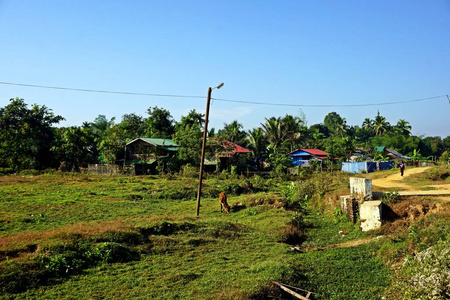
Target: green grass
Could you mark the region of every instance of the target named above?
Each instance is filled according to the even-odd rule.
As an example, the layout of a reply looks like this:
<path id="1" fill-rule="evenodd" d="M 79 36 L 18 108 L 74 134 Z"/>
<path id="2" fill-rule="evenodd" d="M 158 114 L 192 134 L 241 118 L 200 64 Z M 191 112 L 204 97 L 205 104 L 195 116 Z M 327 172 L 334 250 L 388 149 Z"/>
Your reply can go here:
<path id="1" fill-rule="evenodd" d="M 391 277 L 387 256 L 398 257 L 398 253 L 407 254 L 414 246 L 429 242 L 422 234 L 437 240 L 445 230 L 440 227 L 444 222 L 438 217 L 416 224 L 420 236 L 407 235 L 400 238 L 374 242 L 353 248 L 335 248 L 336 244 L 372 237 L 338 214 L 330 201 L 326 200 L 347 187 L 347 178 L 338 174 L 314 175 L 293 186 L 289 180 L 216 176 L 205 178 L 199 218 L 195 216 L 197 179 L 184 177 L 138 177 L 116 176 L 106 177 L 69 174 L 46 174 L 37 176 L 4 176 L 0 178 L 0 299 L 104 298 L 187 299 L 289 299 L 286 293 L 273 286 L 271 281 L 275 280 L 315 292 L 315 299 L 378 299 L 390 285 Z M 232 208 L 231 214 L 220 213 L 218 193 L 224 190 L 228 192 L 228 201 Z M 288 242 L 302 243 L 300 253 L 292 250 Z M 441 231 L 433 229 L 433 224 L 437 224 Z M 285 208 L 299 208 L 301 212 Z"/>

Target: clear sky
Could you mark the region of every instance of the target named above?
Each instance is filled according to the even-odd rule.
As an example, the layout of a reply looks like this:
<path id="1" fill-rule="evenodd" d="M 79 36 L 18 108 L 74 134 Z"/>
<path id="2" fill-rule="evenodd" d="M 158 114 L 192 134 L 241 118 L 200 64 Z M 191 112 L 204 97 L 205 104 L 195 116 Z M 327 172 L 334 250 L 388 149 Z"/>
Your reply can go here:
<path id="1" fill-rule="evenodd" d="M 205 98 L 179 98 L 93 93 L 36 88 L 0 84 L 0 107 L 6 106 L 13 97 L 25 98 L 26 103 L 44 105 L 67 119 L 60 126 L 80 125 L 85 121 L 93 121 L 100 113 L 120 122 L 122 114 L 133 113 L 146 117 L 147 108 L 156 106 L 168 109 L 176 121 L 193 109 L 205 113 L 207 88 L 225 82 L 223 89 L 213 91 L 213 97 L 232 100 L 307 105 L 335 105 L 366 104 L 405 101 L 442 96 L 438 98 L 401 104 L 349 107 L 301 107 L 273 106 L 217 101 L 212 103 L 210 127 L 222 128 L 223 124 L 238 120 L 248 130 L 259 126 L 267 118 L 287 115 L 304 115 L 309 125 L 322 122 L 327 113 L 334 111 L 346 118 L 348 125 L 361 125 L 365 117 L 374 118 L 378 111 L 394 126 L 400 118 L 411 122 L 413 135 L 450 136 L 450 105 L 445 95 L 450 94 L 450 0 L 394 0 L 355 1 L 339 0 L 330 1 L 290 0 L 281 1 L 207 0 L 122 1 L 110 0 L 0 0 L 0 82 L 18 83 L 86 89 L 162 94 L 197 95 Z"/>

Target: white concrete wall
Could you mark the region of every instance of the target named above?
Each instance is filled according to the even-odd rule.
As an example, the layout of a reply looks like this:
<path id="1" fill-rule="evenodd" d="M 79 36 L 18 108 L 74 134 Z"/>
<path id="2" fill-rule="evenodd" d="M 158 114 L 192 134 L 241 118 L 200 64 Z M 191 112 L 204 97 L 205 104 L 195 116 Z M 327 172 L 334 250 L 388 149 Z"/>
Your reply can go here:
<path id="1" fill-rule="evenodd" d="M 382 205 L 381 201 L 368 201 L 361 204 L 360 209 L 360 213 L 361 227 L 362 231 L 368 231 L 377 229 L 381 228 L 382 222 L 381 223 L 382 215 Z"/>
<path id="2" fill-rule="evenodd" d="M 372 179 L 361 178 L 355 177 L 350 177 L 350 196 L 357 199 L 360 202 L 371 200 L 373 199 L 372 190 Z"/>

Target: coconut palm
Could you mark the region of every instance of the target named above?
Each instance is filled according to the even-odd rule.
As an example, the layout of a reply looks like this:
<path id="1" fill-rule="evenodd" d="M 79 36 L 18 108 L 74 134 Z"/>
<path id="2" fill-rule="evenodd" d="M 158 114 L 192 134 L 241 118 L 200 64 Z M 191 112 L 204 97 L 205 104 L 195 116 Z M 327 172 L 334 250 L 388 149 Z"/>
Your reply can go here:
<path id="1" fill-rule="evenodd" d="M 372 120 L 369 118 L 365 118 L 362 124 L 362 128 L 367 131 L 369 132 L 373 130 L 373 120 Z"/>
<path id="2" fill-rule="evenodd" d="M 283 141 L 283 136 L 281 119 L 279 118 L 272 117 L 269 119 L 265 118 L 266 122 L 263 124 L 261 124 L 262 128 L 267 139 L 269 144 L 269 147 L 275 149 L 279 148 L 279 147 Z"/>
<path id="3" fill-rule="evenodd" d="M 406 136 L 410 136 L 412 127 L 411 126 L 409 122 L 403 119 L 400 119 L 395 127 L 395 131 L 400 134 Z"/>
<path id="4" fill-rule="evenodd" d="M 281 121 L 282 137 L 283 141 L 285 141 L 289 142 L 290 146 L 290 150 L 293 151 L 296 144 L 298 144 L 300 138 L 302 134 L 306 131 L 306 126 L 305 128 L 304 122 L 301 118 L 292 116 L 293 115 L 286 115 Z"/>
<path id="5" fill-rule="evenodd" d="M 389 130 L 390 126 L 389 122 L 387 122 L 385 117 L 381 116 L 378 112 L 378 114 L 375 118 L 373 125 L 374 133 L 375 131 L 376 136 L 381 136 L 383 135 Z"/>
<path id="6" fill-rule="evenodd" d="M 257 167 L 260 168 L 260 163 L 262 159 L 266 156 L 267 152 L 267 148 L 268 142 L 264 133 L 263 129 L 259 128 L 258 128 L 248 131 L 247 139 L 248 145 L 249 150 L 251 150 L 256 160 Z"/>

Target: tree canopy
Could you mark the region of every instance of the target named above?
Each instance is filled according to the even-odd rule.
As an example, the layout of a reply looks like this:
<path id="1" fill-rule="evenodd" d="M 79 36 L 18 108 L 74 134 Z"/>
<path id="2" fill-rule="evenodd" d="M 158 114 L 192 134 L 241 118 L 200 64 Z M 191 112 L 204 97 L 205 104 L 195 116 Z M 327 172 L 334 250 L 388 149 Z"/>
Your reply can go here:
<path id="1" fill-rule="evenodd" d="M 174 120 L 168 110 L 157 106 L 148 108 L 146 118 L 134 113 L 124 114 L 120 122 L 101 114 L 91 122 L 84 122 L 82 126 L 54 127 L 65 118 L 54 114 L 46 106 L 32 105 L 30 109 L 23 99 L 15 98 L 6 107 L 0 108 L 0 167 L 15 170 L 31 168 L 36 169 L 55 168 L 60 167 L 67 170 L 76 170 L 90 163 L 112 163 L 123 162 L 125 144 L 139 137 L 162 138 L 170 138 L 180 145 L 177 156 L 178 163 L 199 164 L 204 125 L 204 114 L 192 110 L 178 121 Z M 252 160 L 256 167 L 262 168 L 262 161 L 269 162 L 274 168 L 283 169 L 289 165 L 288 153 L 301 148 L 316 148 L 328 152 L 331 158 L 347 159 L 356 151 L 371 155 L 375 146 L 385 146 L 406 155 L 417 157 L 440 157 L 447 160 L 450 156 L 450 138 L 415 136 L 411 134 L 412 126 L 407 120 L 401 119 L 391 123 L 378 112 L 374 118 L 366 117 L 360 125 L 348 125 L 346 119 L 335 112 L 329 112 L 321 123 L 307 126 L 304 116 L 285 115 L 266 118 L 260 127 L 246 130 L 238 120 L 227 123 L 217 132 L 213 129 L 209 129 L 208 136 L 216 140 L 228 140 L 252 151 Z"/>

